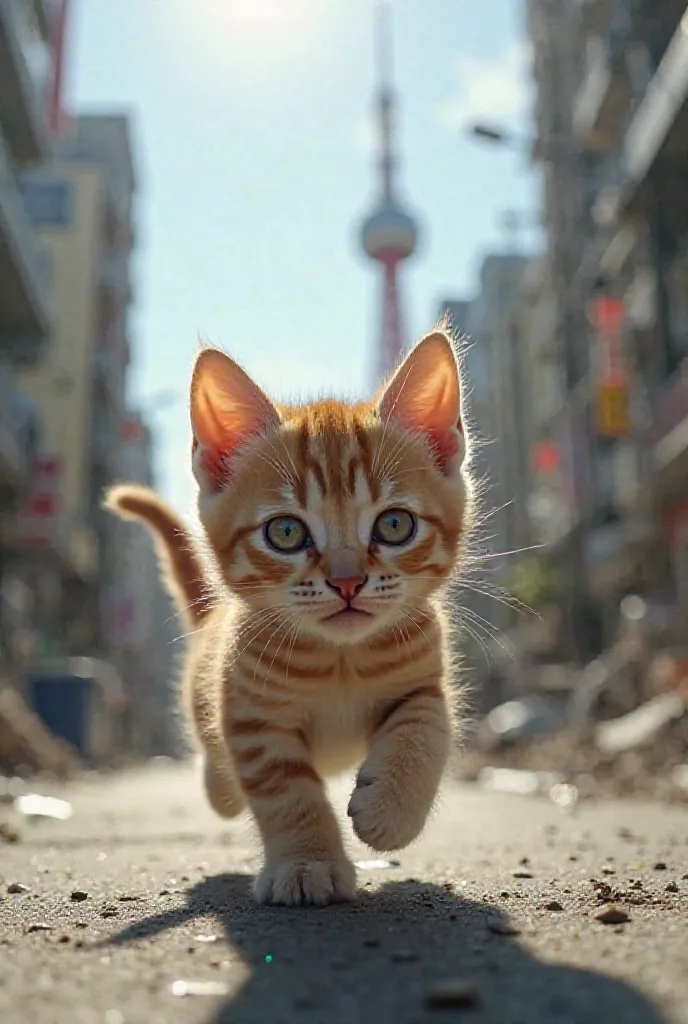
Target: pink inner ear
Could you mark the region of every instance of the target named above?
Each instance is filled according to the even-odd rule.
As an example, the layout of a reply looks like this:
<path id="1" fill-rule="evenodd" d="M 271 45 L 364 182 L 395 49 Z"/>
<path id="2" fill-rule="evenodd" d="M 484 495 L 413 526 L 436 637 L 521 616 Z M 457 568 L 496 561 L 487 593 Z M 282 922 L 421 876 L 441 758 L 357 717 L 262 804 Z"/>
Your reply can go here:
<path id="1" fill-rule="evenodd" d="M 423 339 L 409 355 L 387 387 L 380 401 L 380 411 L 383 417 L 392 416 L 408 427 L 423 434 L 435 452 L 438 464 L 443 472 L 447 472 L 453 458 L 461 451 L 463 430 L 461 419 L 460 386 L 456 360 L 448 338 L 439 331 Z"/>
<path id="2" fill-rule="evenodd" d="M 191 384 L 191 418 L 194 437 L 194 455 L 199 458 L 201 468 L 208 482 L 217 491 L 228 482 L 231 458 L 239 447 L 251 437 L 262 433 L 268 426 L 279 423 L 279 416 L 275 408 L 264 393 L 235 362 L 218 350 L 208 350 L 199 355 Z"/>

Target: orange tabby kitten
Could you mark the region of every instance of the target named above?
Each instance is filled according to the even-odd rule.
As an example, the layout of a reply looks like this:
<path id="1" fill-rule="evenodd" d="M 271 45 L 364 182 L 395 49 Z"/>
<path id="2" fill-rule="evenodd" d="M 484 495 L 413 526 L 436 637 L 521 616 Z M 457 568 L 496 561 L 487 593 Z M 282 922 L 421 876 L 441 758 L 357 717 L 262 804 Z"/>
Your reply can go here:
<path id="1" fill-rule="evenodd" d="M 324 904 L 353 897 L 356 878 L 323 784 L 326 776 L 360 765 L 347 810 L 357 837 L 378 852 L 403 848 L 419 835 L 431 810 L 448 757 L 454 724 L 449 687 L 450 666 L 438 590 L 451 576 L 460 553 L 466 511 L 459 370 L 451 342 L 441 330 L 424 337 L 373 402 L 356 405 L 330 400 L 297 407 L 275 406 L 237 364 L 220 351 L 208 348 L 197 357 L 191 388 L 194 472 L 199 485 L 198 509 L 212 569 L 210 576 L 188 532 L 154 492 L 125 484 L 111 489 L 105 504 L 123 517 L 143 520 L 158 541 L 169 582 L 192 630 L 183 687 L 204 757 L 206 792 L 216 813 L 231 819 L 248 806 L 257 823 L 264 845 L 264 865 L 253 886 L 258 901 L 279 904 Z"/>

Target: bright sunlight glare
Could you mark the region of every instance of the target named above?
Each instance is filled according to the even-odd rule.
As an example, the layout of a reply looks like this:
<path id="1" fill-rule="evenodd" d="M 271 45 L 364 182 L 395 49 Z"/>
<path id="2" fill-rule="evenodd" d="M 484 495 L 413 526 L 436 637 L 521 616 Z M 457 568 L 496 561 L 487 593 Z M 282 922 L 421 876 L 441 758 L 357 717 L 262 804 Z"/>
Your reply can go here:
<path id="1" fill-rule="evenodd" d="M 223 24 L 229 32 L 234 30 L 258 35 L 262 38 L 284 36 L 293 31 L 302 31 L 319 4 L 317 0 L 204 0 L 215 21 L 219 32 Z"/>

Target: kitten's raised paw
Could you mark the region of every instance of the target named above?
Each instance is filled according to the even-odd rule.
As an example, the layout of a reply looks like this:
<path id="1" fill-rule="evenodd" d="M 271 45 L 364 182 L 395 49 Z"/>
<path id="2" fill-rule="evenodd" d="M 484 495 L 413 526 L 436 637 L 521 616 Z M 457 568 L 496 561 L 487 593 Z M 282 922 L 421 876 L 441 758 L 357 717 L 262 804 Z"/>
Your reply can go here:
<path id="1" fill-rule="evenodd" d="M 359 839 L 377 852 L 388 852 L 404 848 L 417 838 L 424 826 L 427 816 L 427 808 L 413 808 L 412 794 L 406 794 L 406 800 L 398 799 L 396 795 L 378 779 L 371 778 L 361 774 L 357 780 L 356 786 L 350 798 L 347 810 L 355 832 Z"/>
<path id="2" fill-rule="evenodd" d="M 289 906 L 311 905 L 324 906 L 331 903 L 353 900 L 355 889 L 355 868 L 347 859 L 333 861 L 286 861 L 266 866 L 254 882 L 253 891 L 257 900 L 262 903 Z"/>

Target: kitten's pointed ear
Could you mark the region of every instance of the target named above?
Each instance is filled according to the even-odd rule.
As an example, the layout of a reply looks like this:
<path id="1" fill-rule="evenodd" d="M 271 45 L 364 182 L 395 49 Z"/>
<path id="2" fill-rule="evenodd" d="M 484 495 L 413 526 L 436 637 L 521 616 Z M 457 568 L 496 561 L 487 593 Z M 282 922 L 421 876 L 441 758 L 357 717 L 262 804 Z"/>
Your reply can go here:
<path id="1" fill-rule="evenodd" d="M 448 475 L 462 459 L 465 447 L 461 414 L 461 393 L 458 363 L 449 337 L 444 331 L 433 331 L 422 339 L 412 350 L 378 398 L 378 407 L 383 422 L 389 418 L 396 419 L 406 427 L 423 435 L 431 445 L 440 469 Z"/>
<path id="2" fill-rule="evenodd" d="M 194 368 L 191 385 L 190 403 L 191 421 L 194 438 L 194 469 L 201 485 L 216 491 L 228 480 L 229 463 L 238 448 L 250 438 L 279 423 L 279 414 L 266 395 L 236 363 L 221 351 L 207 348 L 199 354 Z"/>

